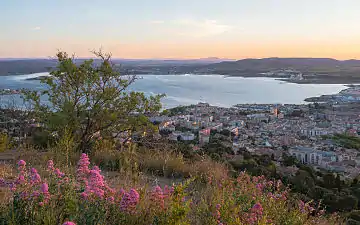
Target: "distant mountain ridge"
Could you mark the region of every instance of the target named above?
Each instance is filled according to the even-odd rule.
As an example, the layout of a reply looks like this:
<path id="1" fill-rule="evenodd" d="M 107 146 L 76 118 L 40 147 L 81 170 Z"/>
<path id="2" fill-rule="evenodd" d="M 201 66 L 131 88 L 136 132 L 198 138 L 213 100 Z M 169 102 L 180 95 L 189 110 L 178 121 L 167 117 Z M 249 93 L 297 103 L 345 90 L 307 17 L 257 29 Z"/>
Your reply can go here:
<path id="1" fill-rule="evenodd" d="M 271 70 L 281 69 L 286 68 L 291 68 L 299 70 L 303 72 L 328 72 L 339 71 L 343 69 L 349 70 L 350 69 L 360 70 L 360 60 L 342 60 L 344 61 L 328 58 L 265 58 L 261 59 L 247 59 L 239 60 L 232 62 L 222 62 L 213 64 L 204 68 L 208 70 L 210 69 L 217 70 L 233 71 L 234 69 L 239 71 L 244 70 L 249 70 L 254 71 L 265 72 Z"/>
<path id="2" fill-rule="evenodd" d="M 307 81 L 316 82 L 320 81 L 326 83 L 330 81 L 336 83 L 353 82 L 360 82 L 360 60 L 351 59 L 349 60 L 338 60 L 330 58 L 278 58 L 246 59 L 238 60 L 224 59 L 214 57 L 193 59 L 112 59 L 116 65 L 121 65 L 121 72 L 137 74 L 184 74 L 188 73 L 197 74 L 219 74 L 233 76 L 253 77 L 265 72 L 282 69 L 293 69 L 302 72 Z M 28 74 L 31 73 L 46 72 L 52 70 L 56 65 L 56 60 L 52 59 L 24 59 L 8 60 L 0 60 L 0 75 Z M 80 63 L 86 59 L 76 59 L 75 62 Z M 100 61 L 94 60 L 94 64 Z"/>

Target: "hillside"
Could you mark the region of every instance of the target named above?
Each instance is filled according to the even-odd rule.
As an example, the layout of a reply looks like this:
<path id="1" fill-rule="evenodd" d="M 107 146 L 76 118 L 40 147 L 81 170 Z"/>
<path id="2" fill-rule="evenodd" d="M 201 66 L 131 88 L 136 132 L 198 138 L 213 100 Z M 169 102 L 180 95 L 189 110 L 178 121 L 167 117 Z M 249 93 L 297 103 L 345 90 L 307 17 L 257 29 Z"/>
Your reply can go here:
<path id="1" fill-rule="evenodd" d="M 112 62 L 117 65 L 121 65 L 122 72 L 142 73 L 143 74 L 156 73 L 156 74 L 160 73 L 167 74 L 173 71 L 173 68 L 181 68 L 181 71 L 188 72 L 192 72 L 197 68 L 206 65 L 214 63 L 218 63 L 228 59 L 223 59 L 211 57 L 212 58 L 192 59 L 113 59 Z M 0 76 L 22 74 L 36 73 L 43 72 L 47 72 L 53 69 L 56 65 L 56 61 L 49 59 L 0 59 Z M 76 59 L 73 61 L 77 64 L 81 64 L 85 59 Z M 99 63 L 99 59 L 94 59 L 94 63 L 97 64 Z"/>
<path id="2" fill-rule="evenodd" d="M 283 69 L 293 69 L 303 73 L 305 80 L 298 82 L 307 83 L 360 83 L 360 60 L 348 60 L 342 61 L 329 58 L 275 58 L 253 59 L 246 59 L 234 61 L 228 59 L 208 58 L 202 59 L 181 60 L 175 59 L 141 59 L 137 60 L 131 59 L 114 59 L 113 63 L 119 66 L 122 73 L 143 74 L 184 74 L 188 73 L 201 74 L 217 74 L 233 76 L 253 77 L 264 76 L 260 73 Z M 55 61 L 44 59 L 35 59 L 13 60 L 8 59 L 0 61 L 0 75 L 21 74 L 44 72 L 51 70 L 55 65 Z M 77 59 L 75 62 L 79 64 L 86 59 Z M 98 62 L 95 59 L 95 64 Z"/>
<path id="3" fill-rule="evenodd" d="M 347 60 L 343 61 L 327 58 L 265 58 L 263 59 L 246 59 L 233 62 L 223 62 L 209 65 L 199 68 L 194 72 L 199 74 L 206 73 L 213 73 L 234 76 L 243 76 L 247 77 L 260 76 L 261 73 L 282 69 L 292 69 L 297 70 L 303 73 L 308 82 L 339 83 L 348 83 L 360 81 L 360 60 Z"/>

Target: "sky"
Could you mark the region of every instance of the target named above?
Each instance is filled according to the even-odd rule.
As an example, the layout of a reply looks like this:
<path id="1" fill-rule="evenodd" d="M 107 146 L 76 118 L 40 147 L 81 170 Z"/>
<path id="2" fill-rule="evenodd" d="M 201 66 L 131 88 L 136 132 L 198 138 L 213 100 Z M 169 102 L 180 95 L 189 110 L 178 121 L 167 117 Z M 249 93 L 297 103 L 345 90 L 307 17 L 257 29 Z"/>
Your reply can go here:
<path id="1" fill-rule="evenodd" d="M 0 0 L 0 58 L 22 58 L 54 56 L 59 49 L 80 57 L 91 57 L 91 50 L 97 50 L 101 48 L 106 52 L 111 52 L 114 58 L 200 58 L 213 57 L 237 59 L 248 58 L 283 57 L 328 57 L 340 59 L 360 59 L 360 0 L 167 0 L 63 0 L 59 1 L 39 0 Z"/>

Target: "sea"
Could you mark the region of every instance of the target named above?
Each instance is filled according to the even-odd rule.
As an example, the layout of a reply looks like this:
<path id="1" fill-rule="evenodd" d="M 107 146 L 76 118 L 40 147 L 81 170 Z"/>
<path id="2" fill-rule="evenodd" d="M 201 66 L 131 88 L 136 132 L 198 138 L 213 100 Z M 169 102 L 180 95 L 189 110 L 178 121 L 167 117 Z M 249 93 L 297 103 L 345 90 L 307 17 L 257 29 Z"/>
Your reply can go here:
<path id="1" fill-rule="evenodd" d="M 219 75 L 194 75 L 188 74 L 186 75 L 137 75 L 138 79 L 135 83 L 130 86 L 130 90 L 139 91 L 143 92 L 148 96 L 158 94 L 164 94 L 167 96 L 162 99 L 163 108 L 172 108 L 177 106 L 195 104 L 199 102 L 206 102 L 212 105 L 226 107 L 230 107 L 236 104 L 303 104 L 305 98 L 318 96 L 326 94 L 334 94 L 346 88 L 343 84 L 298 84 L 290 83 L 271 78 L 254 78 L 230 77 Z M 0 89 L 21 89 L 23 88 L 35 90 L 40 90 L 45 88 L 45 84 L 41 84 L 39 80 L 27 80 L 31 78 L 48 75 L 48 73 L 36 73 L 36 74 L 5 76 L 0 76 Z M 24 104 L 19 95 L 0 95 L 0 105 L 13 104 Z"/>

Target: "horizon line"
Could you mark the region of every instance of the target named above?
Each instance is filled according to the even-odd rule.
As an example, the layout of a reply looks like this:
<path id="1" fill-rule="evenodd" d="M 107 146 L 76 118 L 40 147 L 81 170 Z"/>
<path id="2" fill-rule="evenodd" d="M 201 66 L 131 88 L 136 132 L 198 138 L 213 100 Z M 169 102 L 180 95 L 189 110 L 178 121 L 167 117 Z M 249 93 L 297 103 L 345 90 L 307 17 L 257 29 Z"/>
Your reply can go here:
<path id="1" fill-rule="evenodd" d="M 259 60 L 264 59 L 327 59 L 340 61 L 344 61 L 359 60 L 360 62 L 360 59 L 356 58 L 342 59 L 326 57 L 279 57 L 273 56 L 275 57 L 270 57 L 256 58 L 252 57 L 244 58 L 233 59 L 229 58 L 214 57 L 194 58 L 123 58 L 113 57 L 110 59 L 115 60 L 147 60 L 162 61 L 171 60 L 176 61 L 197 60 L 202 60 L 206 61 L 207 60 L 209 61 L 214 60 L 233 61 L 237 61 L 249 59 L 255 59 Z M 42 59 L 47 60 L 56 59 L 56 57 L 53 58 L 49 57 L 0 57 L 0 60 L 27 60 Z M 75 57 L 75 59 L 99 59 L 96 57 Z"/>

